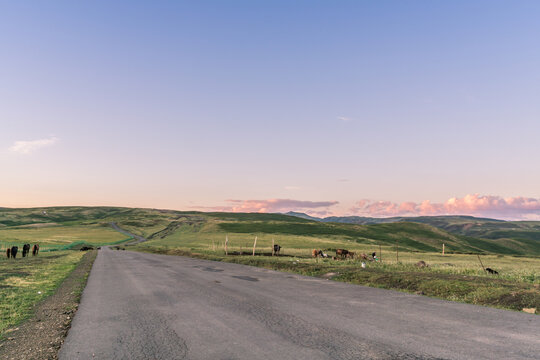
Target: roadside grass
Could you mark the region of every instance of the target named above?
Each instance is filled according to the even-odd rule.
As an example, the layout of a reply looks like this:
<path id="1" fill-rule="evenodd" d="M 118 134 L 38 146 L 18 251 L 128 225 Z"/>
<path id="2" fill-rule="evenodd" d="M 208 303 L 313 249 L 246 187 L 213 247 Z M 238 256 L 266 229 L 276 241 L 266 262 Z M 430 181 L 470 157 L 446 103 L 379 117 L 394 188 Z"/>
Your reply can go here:
<path id="1" fill-rule="evenodd" d="M 14 326 L 31 315 L 33 307 L 35 304 L 53 293 L 58 286 L 75 267 L 85 253 L 78 251 L 58 251 L 51 253 L 44 253 L 34 257 L 11 259 L 4 257 L 0 258 L 0 337 L 6 336 L 5 330 Z"/>

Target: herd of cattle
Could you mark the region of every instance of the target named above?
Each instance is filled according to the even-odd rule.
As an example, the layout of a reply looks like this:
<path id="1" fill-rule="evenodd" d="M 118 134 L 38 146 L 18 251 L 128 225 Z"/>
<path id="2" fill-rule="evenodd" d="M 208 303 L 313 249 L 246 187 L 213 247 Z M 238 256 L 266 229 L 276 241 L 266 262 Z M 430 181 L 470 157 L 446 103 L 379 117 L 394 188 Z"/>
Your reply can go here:
<path id="1" fill-rule="evenodd" d="M 370 257 L 364 253 L 358 255 L 354 252 L 350 251 L 346 249 L 336 249 L 336 256 L 331 258 L 335 260 L 340 259 L 354 259 L 359 257 L 363 260 L 372 261 L 378 261 L 378 259 L 375 252 L 372 253 Z M 324 258 L 329 258 L 328 254 L 324 253 L 322 250 L 314 249 L 312 252 L 312 256 L 315 258 L 321 257 Z"/>
<path id="2" fill-rule="evenodd" d="M 18 246 L 12 246 L 11 248 L 7 248 L 6 253 L 8 259 L 11 258 L 16 259 L 16 258 L 18 251 Z M 30 244 L 24 244 L 23 246 L 22 253 L 22 257 L 26 257 L 29 254 L 30 250 Z M 39 246 L 40 245 L 36 244 L 32 246 L 32 255 L 34 256 L 38 255 L 39 251 Z"/>
<path id="3" fill-rule="evenodd" d="M 336 256 L 330 256 L 322 250 L 318 249 L 314 249 L 312 252 L 312 257 L 317 258 L 321 257 L 322 258 L 331 258 L 334 260 L 352 259 L 359 258 L 363 260 L 370 261 L 380 261 L 376 254 L 376 252 L 373 252 L 370 257 L 364 253 L 358 255 L 354 252 L 346 249 L 335 249 Z M 275 244 L 273 248 L 273 255 L 279 255 L 282 248 L 279 244 Z"/>

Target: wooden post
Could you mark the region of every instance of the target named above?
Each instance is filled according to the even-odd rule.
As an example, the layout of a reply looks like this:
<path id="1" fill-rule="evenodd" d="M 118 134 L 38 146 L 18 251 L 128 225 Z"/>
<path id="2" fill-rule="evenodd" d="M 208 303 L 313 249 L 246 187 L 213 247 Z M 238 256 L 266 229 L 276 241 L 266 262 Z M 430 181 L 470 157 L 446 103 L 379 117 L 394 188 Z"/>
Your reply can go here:
<path id="1" fill-rule="evenodd" d="M 485 268 L 480 258 L 479 254 L 477 254 L 478 259 L 481 265 L 484 272 L 486 272 Z"/>
<path id="2" fill-rule="evenodd" d="M 228 255 L 228 248 L 227 250 L 228 244 L 228 235 L 226 235 L 226 237 L 224 247 L 225 251 L 225 255 Z"/>
<path id="3" fill-rule="evenodd" d="M 398 248 L 398 239 L 396 239 L 396 259 L 397 263 L 399 263 L 399 259 Z"/>
<path id="4" fill-rule="evenodd" d="M 272 250 L 272 256 L 274 256 L 274 237 L 272 240 L 272 247 L 271 252 Z"/>
<path id="5" fill-rule="evenodd" d="M 382 253 L 381 246 L 379 243 L 379 255 L 380 261 L 382 264 Z"/>
<path id="6" fill-rule="evenodd" d="M 256 235 L 254 242 L 253 248 L 253 252 L 252 256 L 255 256 L 256 245 L 257 241 L 257 237 Z"/>
<path id="7" fill-rule="evenodd" d="M 445 245 L 443 242 L 442 247 L 442 255 L 445 255 Z"/>

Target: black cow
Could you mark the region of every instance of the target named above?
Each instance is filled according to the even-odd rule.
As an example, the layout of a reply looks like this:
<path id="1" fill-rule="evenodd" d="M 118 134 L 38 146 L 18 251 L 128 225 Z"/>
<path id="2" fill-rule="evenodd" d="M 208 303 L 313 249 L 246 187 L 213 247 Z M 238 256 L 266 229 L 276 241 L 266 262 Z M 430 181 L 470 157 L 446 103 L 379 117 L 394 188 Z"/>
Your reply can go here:
<path id="1" fill-rule="evenodd" d="M 491 274 L 498 275 L 500 275 L 498 274 L 500 273 L 495 270 L 490 268 L 486 268 L 486 271 Z"/>
<path id="2" fill-rule="evenodd" d="M 6 253 L 8 260 L 10 257 L 11 253 L 11 249 L 9 248 L 7 248 Z"/>
<path id="3" fill-rule="evenodd" d="M 274 250 L 274 254 L 277 255 L 279 255 L 281 248 L 281 246 L 277 244 L 275 244 L 273 250 Z"/>
<path id="4" fill-rule="evenodd" d="M 38 255 L 39 251 L 39 245 L 37 244 L 35 244 L 32 249 L 32 255 L 34 256 Z"/>
<path id="5" fill-rule="evenodd" d="M 11 251 L 11 256 L 14 260 L 15 259 L 18 251 L 18 246 L 12 246 Z"/>
<path id="6" fill-rule="evenodd" d="M 26 257 L 29 254 L 30 250 L 30 244 L 24 244 L 23 246 L 22 257 Z"/>

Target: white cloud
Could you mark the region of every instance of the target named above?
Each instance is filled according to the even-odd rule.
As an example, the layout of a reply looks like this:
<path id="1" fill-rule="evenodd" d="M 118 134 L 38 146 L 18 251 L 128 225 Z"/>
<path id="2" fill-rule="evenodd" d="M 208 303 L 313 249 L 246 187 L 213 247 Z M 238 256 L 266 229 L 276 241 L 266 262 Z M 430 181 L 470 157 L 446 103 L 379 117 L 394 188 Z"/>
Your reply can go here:
<path id="1" fill-rule="evenodd" d="M 338 120 L 345 122 L 350 122 L 352 119 L 349 117 L 340 116 L 339 118 L 338 116 Z"/>
<path id="2" fill-rule="evenodd" d="M 26 141 L 16 141 L 9 149 L 10 152 L 18 153 L 23 154 L 29 154 L 41 148 L 53 145 L 59 140 L 55 137 L 51 137 L 49 138 Z"/>

